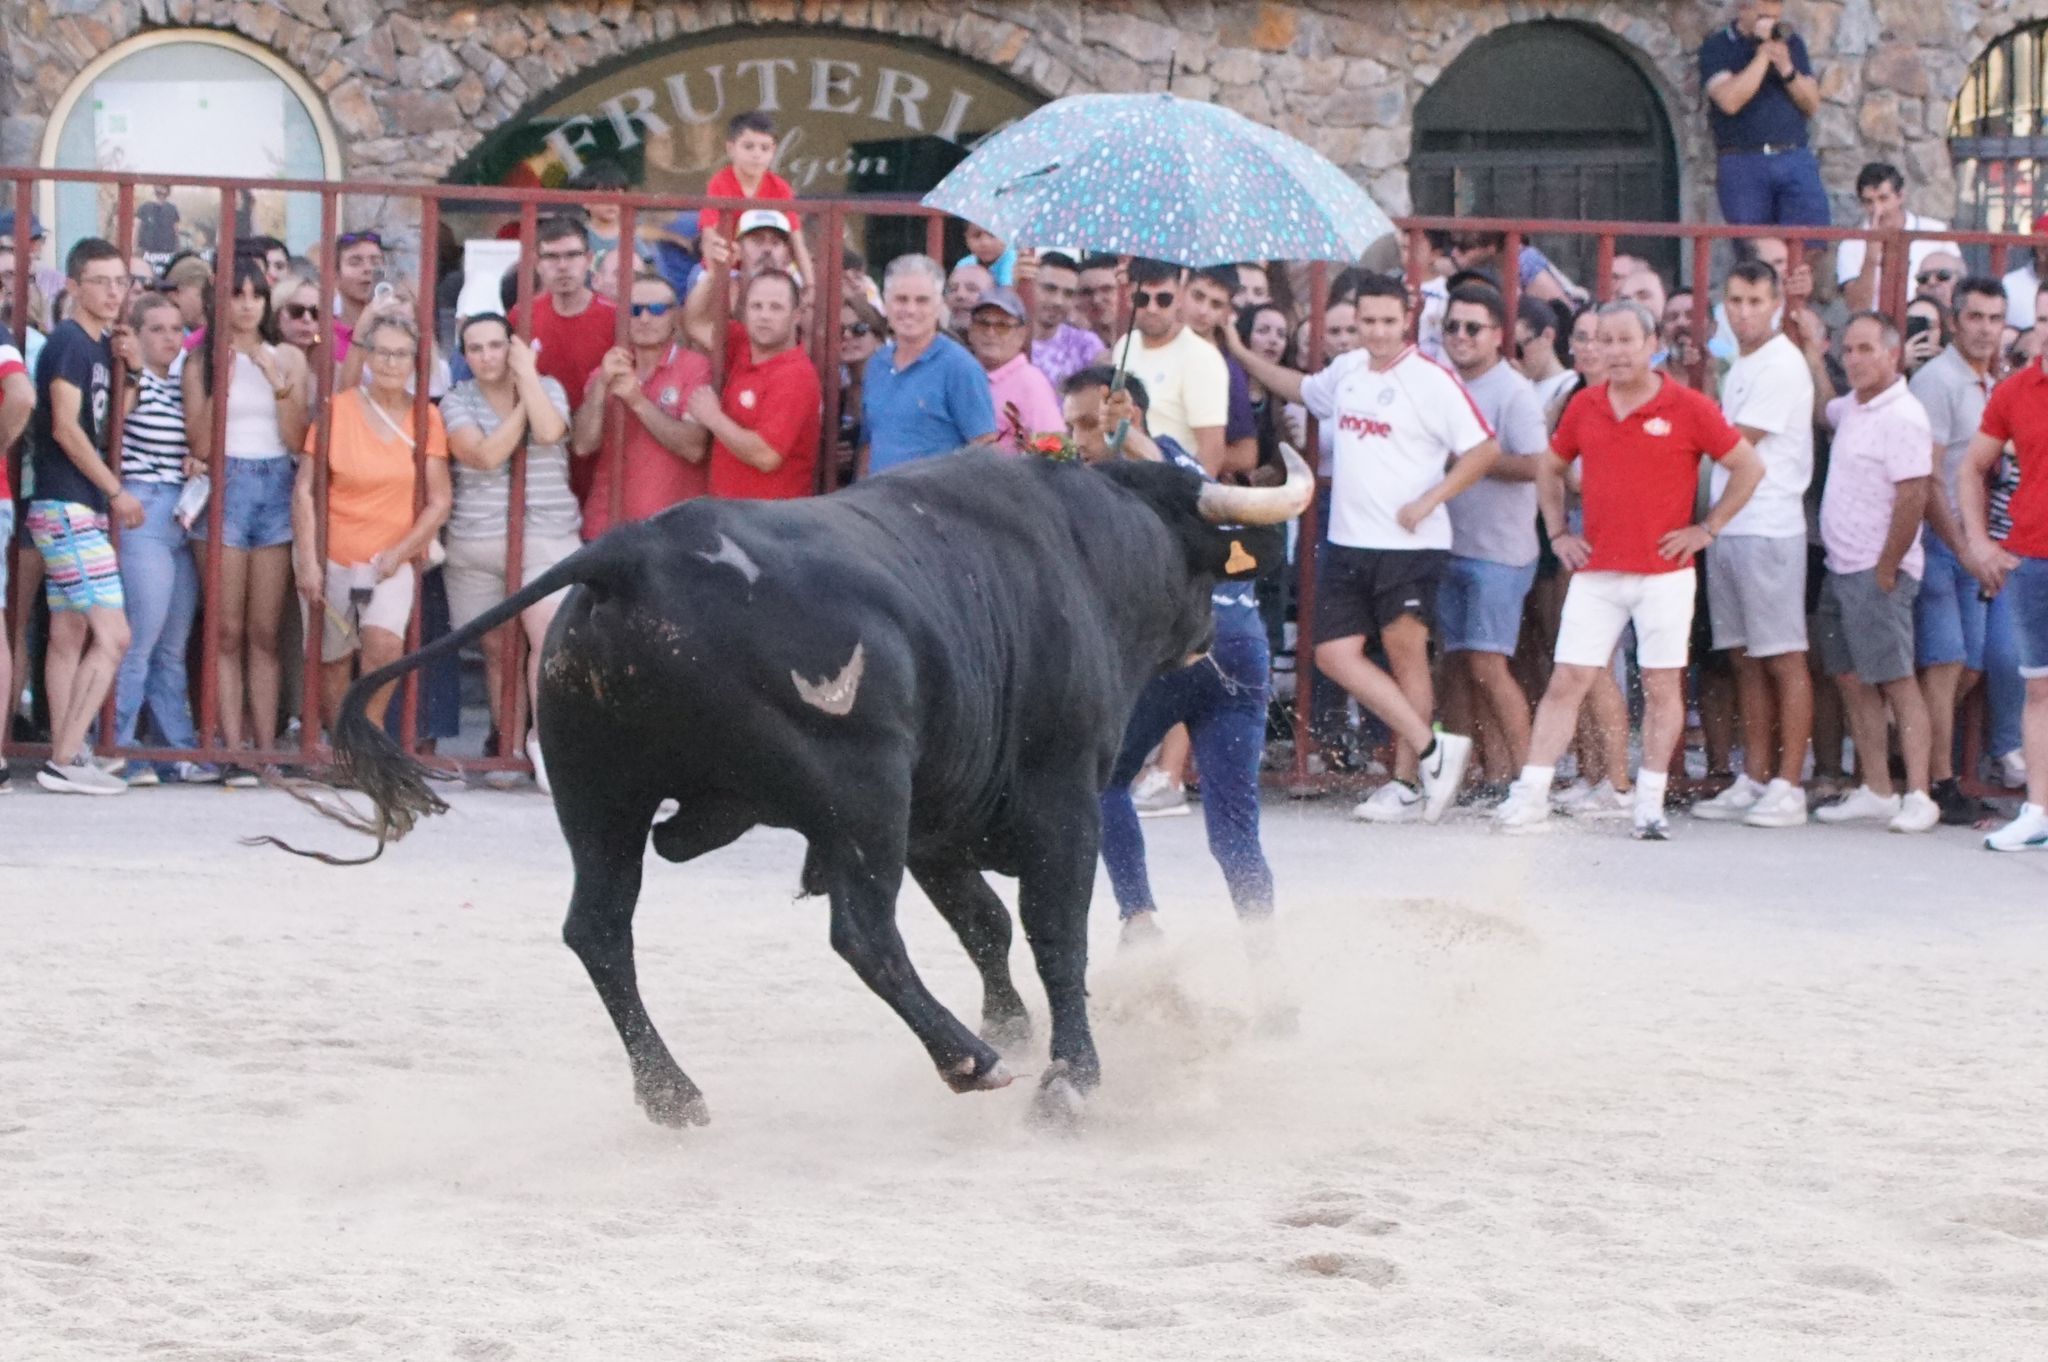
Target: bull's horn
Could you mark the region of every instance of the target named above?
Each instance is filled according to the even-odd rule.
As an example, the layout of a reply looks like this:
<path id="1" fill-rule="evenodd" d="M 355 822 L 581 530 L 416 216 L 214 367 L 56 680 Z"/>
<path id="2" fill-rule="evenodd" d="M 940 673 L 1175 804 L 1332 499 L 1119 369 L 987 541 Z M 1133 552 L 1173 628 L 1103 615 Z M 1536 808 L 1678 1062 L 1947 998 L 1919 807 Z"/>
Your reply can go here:
<path id="1" fill-rule="evenodd" d="M 1205 484 L 1199 493 L 1198 512 L 1205 521 L 1217 524 L 1267 525 L 1283 523 L 1298 516 L 1305 510 L 1314 494 L 1316 479 L 1314 473 L 1295 451 L 1283 445 L 1281 450 L 1287 469 L 1285 484 L 1276 488 L 1254 488 Z"/>

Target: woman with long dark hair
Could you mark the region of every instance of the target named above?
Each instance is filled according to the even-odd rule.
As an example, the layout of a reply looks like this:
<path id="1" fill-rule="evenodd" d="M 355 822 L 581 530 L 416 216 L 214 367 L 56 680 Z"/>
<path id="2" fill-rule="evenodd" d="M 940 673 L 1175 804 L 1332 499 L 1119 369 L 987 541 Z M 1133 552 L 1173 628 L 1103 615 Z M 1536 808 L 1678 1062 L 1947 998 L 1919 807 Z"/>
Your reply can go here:
<path id="1" fill-rule="evenodd" d="M 213 404 L 219 394 L 227 404 L 224 457 L 211 496 L 221 499 L 220 542 L 211 542 L 210 508 L 200 511 L 191 534 L 202 581 L 208 580 L 208 554 L 220 553 L 220 596 L 207 606 L 218 612 L 218 713 L 224 746 L 265 750 L 277 740 L 282 678 L 278 633 L 291 586 L 293 458 L 309 425 L 304 353 L 280 343 L 272 312 L 270 287 L 261 260 L 239 256 L 234 262 L 225 326 L 232 371 L 223 380 L 214 370 L 215 347 L 210 340 L 186 360 L 182 382 L 187 435 L 195 475 L 213 471 Z M 223 772 L 225 784 L 245 787 L 258 783 L 254 770 L 232 762 Z"/>

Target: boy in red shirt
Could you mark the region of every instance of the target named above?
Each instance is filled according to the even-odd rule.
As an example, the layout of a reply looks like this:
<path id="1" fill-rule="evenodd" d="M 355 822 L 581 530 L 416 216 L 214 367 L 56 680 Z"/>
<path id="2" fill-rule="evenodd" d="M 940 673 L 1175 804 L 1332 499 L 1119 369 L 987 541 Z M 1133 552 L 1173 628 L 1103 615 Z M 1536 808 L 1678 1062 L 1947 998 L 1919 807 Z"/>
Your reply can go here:
<path id="1" fill-rule="evenodd" d="M 706 194 L 715 197 L 740 197 L 761 201 L 793 202 L 797 198 L 791 185 L 771 169 L 778 145 L 773 120 L 764 112 L 754 110 L 735 115 L 729 122 L 725 143 L 729 162 L 714 175 L 706 186 Z M 789 212 L 794 259 L 801 278 L 808 281 L 816 277 L 797 214 Z M 700 231 L 707 233 L 719 225 L 723 212 L 709 207 L 699 214 Z"/>

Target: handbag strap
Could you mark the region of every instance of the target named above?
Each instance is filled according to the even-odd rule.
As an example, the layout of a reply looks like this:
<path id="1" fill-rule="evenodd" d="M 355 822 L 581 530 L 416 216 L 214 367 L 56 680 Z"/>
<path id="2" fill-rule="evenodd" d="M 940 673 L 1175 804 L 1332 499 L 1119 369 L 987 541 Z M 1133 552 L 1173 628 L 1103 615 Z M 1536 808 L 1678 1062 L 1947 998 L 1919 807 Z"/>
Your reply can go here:
<path id="1" fill-rule="evenodd" d="M 364 393 L 362 401 L 404 445 L 410 452 L 414 447 L 414 439 L 395 422 L 374 398 Z"/>

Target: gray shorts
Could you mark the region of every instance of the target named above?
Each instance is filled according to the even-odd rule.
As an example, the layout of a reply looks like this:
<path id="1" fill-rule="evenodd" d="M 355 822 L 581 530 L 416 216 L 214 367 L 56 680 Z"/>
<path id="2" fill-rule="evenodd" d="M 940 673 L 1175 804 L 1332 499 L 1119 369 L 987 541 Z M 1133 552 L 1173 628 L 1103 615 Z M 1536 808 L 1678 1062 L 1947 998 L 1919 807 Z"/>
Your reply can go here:
<path id="1" fill-rule="evenodd" d="M 1914 605 L 1920 581 L 1901 572 L 1894 590 L 1888 595 L 1878 587 L 1874 569 L 1848 574 L 1827 573 L 1815 618 L 1822 661 L 1828 676 L 1853 675 L 1865 684 L 1878 685 L 1914 676 Z"/>
<path id="2" fill-rule="evenodd" d="M 1743 648 L 1750 656 L 1762 658 L 1807 650 L 1808 642 L 1805 600 L 1807 545 L 1804 535 L 1781 538 L 1741 535 L 1719 538 L 1706 549 L 1707 602 L 1715 650 Z"/>

